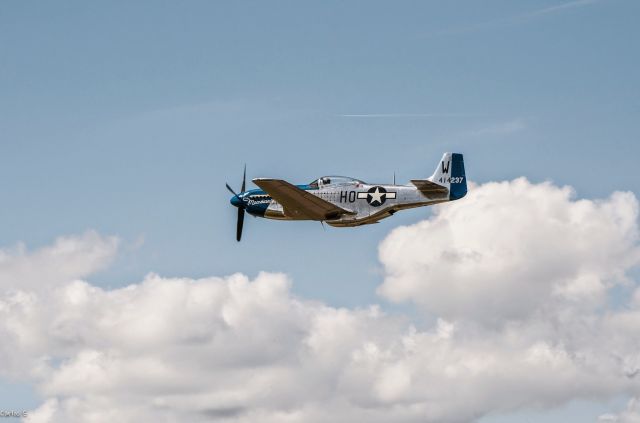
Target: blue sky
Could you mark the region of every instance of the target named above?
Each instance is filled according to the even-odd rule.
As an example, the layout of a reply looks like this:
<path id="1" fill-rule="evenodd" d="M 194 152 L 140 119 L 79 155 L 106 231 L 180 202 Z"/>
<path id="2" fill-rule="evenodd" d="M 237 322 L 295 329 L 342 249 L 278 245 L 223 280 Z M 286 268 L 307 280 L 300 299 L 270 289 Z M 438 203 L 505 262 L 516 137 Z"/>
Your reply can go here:
<path id="1" fill-rule="evenodd" d="M 249 177 L 277 177 L 301 184 L 324 174 L 343 174 L 374 182 L 390 182 L 395 171 L 399 182 L 430 175 L 443 151 L 464 152 L 468 177 L 478 183 L 524 176 L 537 183 L 546 180 L 575 187 L 578 197 L 601 198 L 616 190 L 640 191 L 637 169 L 640 101 L 638 2 L 630 0 L 572 1 L 491 1 L 207 2 L 76 2 L 52 3 L 4 2 L 0 8 L 0 189 L 2 199 L 0 245 L 9 247 L 23 241 L 30 249 L 48 244 L 59 235 L 81 233 L 88 229 L 121 237 L 125 248 L 110 268 L 92 277 L 93 284 L 116 288 L 139 280 L 150 271 L 166 276 L 198 277 L 242 272 L 253 276 L 262 269 L 290 274 L 295 295 L 349 307 L 378 303 L 395 310 L 374 292 L 382 280 L 377 245 L 394 227 L 419 221 L 430 214 L 425 208 L 404 212 L 376 225 L 354 229 L 322 228 L 318 223 L 247 220 L 242 244 L 235 243 L 235 212 L 223 183 L 239 188 L 244 163 Z M 573 417 L 592 405 L 584 404 L 571 410 Z M 542 415 L 553 421 L 553 411 Z"/>

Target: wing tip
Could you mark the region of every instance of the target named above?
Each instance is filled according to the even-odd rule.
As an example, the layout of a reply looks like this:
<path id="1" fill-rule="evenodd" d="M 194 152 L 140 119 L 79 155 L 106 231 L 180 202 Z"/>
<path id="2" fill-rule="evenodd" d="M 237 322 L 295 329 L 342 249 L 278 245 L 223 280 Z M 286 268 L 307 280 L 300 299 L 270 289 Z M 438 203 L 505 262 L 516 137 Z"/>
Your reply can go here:
<path id="1" fill-rule="evenodd" d="M 277 181 L 281 181 L 281 179 L 271 178 L 255 178 L 251 180 L 254 182 L 264 182 Z"/>

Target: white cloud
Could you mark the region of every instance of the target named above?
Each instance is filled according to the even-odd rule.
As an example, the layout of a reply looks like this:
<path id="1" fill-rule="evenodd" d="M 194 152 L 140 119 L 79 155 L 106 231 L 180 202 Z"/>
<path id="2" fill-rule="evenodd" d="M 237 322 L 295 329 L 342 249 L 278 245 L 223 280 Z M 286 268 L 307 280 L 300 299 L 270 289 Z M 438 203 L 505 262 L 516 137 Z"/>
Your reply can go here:
<path id="1" fill-rule="evenodd" d="M 103 238 L 93 231 L 89 231 L 81 236 L 73 237 L 59 237 L 52 246 L 46 247 L 32 253 L 27 256 L 25 246 L 21 244 L 11 249 L 0 250 L 0 290 L 11 288 L 16 289 L 41 289 L 45 284 L 49 286 L 90 275 L 107 266 L 115 256 L 118 245 L 118 239 L 114 237 Z"/>
<path id="2" fill-rule="evenodd" d="M 432 218 L 411 226 L 397 228 L 381 243 L 379 255 L 387 273 L 384 284 L 379 287 L 379 293 L 392 301 L 414 301 L 430 312 L 448 318 L 467 318 L 486 322 L 528 318 L 535 313 L 543 313 L 569 306 L 593 308 L 604 304 L 608 287 L 624 280 L 625 272 L 640 261 L 637 220 L 639 204 L 633 194 L 617 192 L 604 201 L 573 200 L 574 192 L 568 187 L 557 187 L 549 183 L 533 184 L 522 177 L 511 182 L 491 183 L 471 188 L 469 194 L 461 201 L 436 207 Z"/>
<path id="3" fill-rule="evenodd" d="M 415 329 L 406 316 L 387 315 L 378 306 L 362 309 L 337 308 L 291 295 L 289 278 L 282 274 L 262 273 L 252 280 L 241 274 L 200 279 L 166 278 L 150 273 L 141 283 L 109 291 L 77 279 L 77 272 L 69 272 L 71 280 L 48 283 L 48 270 L 23 272 L 31 264 L 62 261 L 100 263 L 91 252 L 113 242 L 94 234 L 70 255 L 57 256 L 55 246 L 34 252 L 4 253 L 4 269 L 16 269 L 17 276 L 41 281 L 48 289 L 5 290 L 0 297 L 0 373 L 33 382 L 45 398 L 41 407 L 29 416 L 28 422 L 171 422 L 175 421 L 286 422 L 366 421 L 371 422 L 470 422 L 486 414 L 532 407 L 552 407 L 577 398 L 600 398 L 637 393 L 640 358 L 637 334 L 640 330 L 640 302 L 632 298 L 624 308 L 608 308 L 607 292 L 638 259 L 637 202 L 632 194 L 618 193 L 603 201 L 574 200 L 571 189 L 519 180 L 475 186 L 464 200 L 439 207 L 429 220 L 393 231 L 380 247 L 381 259 L 388 273 L 380 292 L 399 301 L 414 300 L 424 310 L 438 317 L 433 327 Z M 621 419 L 632 411 L 600 417 Z"/>

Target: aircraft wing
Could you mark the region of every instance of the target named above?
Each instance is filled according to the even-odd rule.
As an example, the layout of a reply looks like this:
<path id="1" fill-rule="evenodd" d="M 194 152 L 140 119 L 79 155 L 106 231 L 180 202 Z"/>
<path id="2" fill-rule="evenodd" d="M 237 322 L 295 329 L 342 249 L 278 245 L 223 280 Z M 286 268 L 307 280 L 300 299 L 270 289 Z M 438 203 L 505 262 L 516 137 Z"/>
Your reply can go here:
<path id="1" fill-rule="evenodd" d="M 328 220 L 335 219 L 344 214 L 355 214 L 354 212 L 341 208 L 283 180 L 275 179 L 258 178 L 252 180 L 255 184 L 266 192 L 275 200 L 283 206 L 285 214 L 294 218 L 303 218 L 317 220 Z"/>
<path id="2" fill-rule="evenodd" d="M 411 180 L 412 184 L 414 184 L 418 189 L 422 193 L 429 197 L 433 197 L 447 195 L 449 194 L 449 189 L 446 187 L 430 181 L 428 180 Z"/>

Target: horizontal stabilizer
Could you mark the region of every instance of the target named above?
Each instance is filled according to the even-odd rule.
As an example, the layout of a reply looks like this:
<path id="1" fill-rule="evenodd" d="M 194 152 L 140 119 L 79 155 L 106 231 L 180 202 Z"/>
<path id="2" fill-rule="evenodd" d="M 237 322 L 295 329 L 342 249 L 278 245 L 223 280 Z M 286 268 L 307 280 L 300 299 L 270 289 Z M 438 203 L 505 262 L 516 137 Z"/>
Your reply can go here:
<path id="1" fill-rule="evenodd" d="M 411 180 L 411 183 L 415 185 L 421 193 L 428 197 L 434 197 L 447 196 L 449 193 L 449 189 L 446 187 L 430 181 L 428 180 Z"/>

